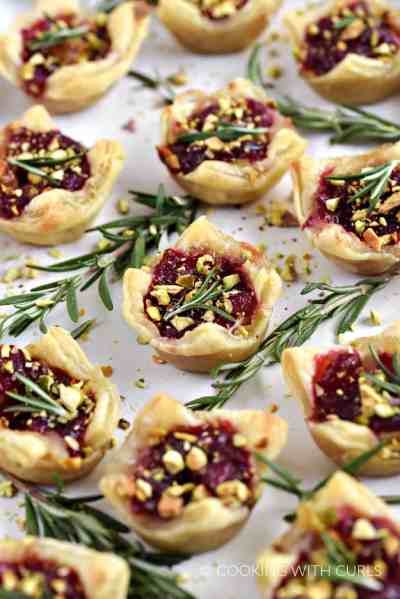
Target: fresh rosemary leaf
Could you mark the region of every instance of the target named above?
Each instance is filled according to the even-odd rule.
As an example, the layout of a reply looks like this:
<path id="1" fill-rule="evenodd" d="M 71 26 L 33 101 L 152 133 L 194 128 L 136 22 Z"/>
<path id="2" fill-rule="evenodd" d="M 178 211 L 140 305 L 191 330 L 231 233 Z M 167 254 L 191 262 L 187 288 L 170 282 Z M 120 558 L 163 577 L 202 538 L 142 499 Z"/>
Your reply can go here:
<path id="1" fill-rule="evenodd" d="M 27 392 L 31 393 L 31 395 L 22 395 L 12 392 L 6 392 L 7 395 L 16 401 L 23 404 L 23 408 L 17 405 L 5 408 L 6 411 L 26 411 L 39 412 L 42 410 L 59 417 L 68 417 L 68 412 L 43 389 L 38 385 L 20 373 L 16 372 L 15 377 L 18 381 L 24 384 Z"/>
<path id="2" fill-rule="evenodd" d="M 365 576 L 348 571 L 341 566 L 332 566 L 325 568 L 315 568 L 316 574 L 319 578 L 325 579 L 337 582 L 344 582 L 366 589 L 377 592 L 381 590 L 383 586 L 381 581 L 371 577 Z"/>
<path id="3" fill-rule="evenodd" d="M 126 0 L 105 0 L 103 1 L 98 3 L 96 7 L 96 11 L 98 12 L 109 13 Z"/>
<path id="4" fill-rule="evenodd" d="M 135 79 L 141 83 L 146 88 L 158 91 L 160 94 L 164 103 L 168 105 L 173 103 L 175 99 L 176 95 L 169 82 L 167 77 L 165 78 L 158 74 L 151 76 L 145 73 L 135 70 L 130 70 L 128 73 L 128 77 Z"/>
<path id="5" fill-rule="evenodd" d="M 270 130 L 267 128 L 249 128 L 242 126 L 238 126 L 227 123 L 220 123 L 215 130 L 190 133 L 184 134 L 178 137 L 175 143 L 190 144 L 194 142 L 206 140 L 215 137 L 225 142 L 229 142 L 237 140 L 246 135 L 254 136 L 266 134 Z"/>
<path id="6" fill-rule="evenodd" d="M 321 532 L 321 537 L 323 541 L 328 554 L 328 558 L 331 564 L 340 565 L 350 565 L 355 563 L 355 557 L 353 553 L 348 549 L 344 543 L 325 532 Z"/>
<path id="7" fill-rule="evenodd" d="M 302 497 L 303 491 L 299 487 L 299 485 L 302 481 L 292 475 L 289 471 L 273 461 L 266 457 L 261 454 L 256 454 L 256 459 L 268 466 L 278 477 L 280 479 L 286 483 L 298 496 Z"/>
<path id="8" fill-rule="evenodd" d="M 86 321 L 76 328 L 71 332 L 71 336 L 76 340 L 80 339 L 83 335 L 84 335 L 92 328 L 95 323 L 94 319 Z"/>
<path id="9" fill-rule="evenodd" d="M 262 367 L 272 365 L 280 361 L 282 353 L 286 348 L 300 346 L 306 342 L 320 326 L 324 322 L 335 317 L 339 317 L 337 333 L 343 333 L 351 328 L 363 308 L 368 301 L 376 292 L 384 287 L 392 279 L 384 277 L 364 279 L 355 285 L 349 286 L 335 286 L 319 283 L 311 283 L 303 289 L 302 295 L 307 295 L 318 290 L 323 296 L 310 301 L 307 305 L 293 314 L 277 327 L 263 342 L 254 354 L 242 362 L 224 364 L 213 371 L 213 376 L 217 379 L 213 384 L 216 394 L 209 396 L 201 397 L 188 403 L 189 407 L 195 410 L 209 410 L 222 407 L 236 392 L 243 384 L 255 376 Z"/>
<path id="10" fill-rule="evenodd" d="M 381 499 L 386 503 L 389 505 L 400 505 L 400 496 L 392 495 L 388 496 L 381 496 Z"/>
<path id="11" fill-rule="evenodd" d="M 99 232 L 106 243 L 104 248 L 45 266 L 29 265 L 34 269 L 45 272 L 57 273 L 76 272 L 77 274 L 32 288 L 29 292 L 4 298 L 0 302 L 0 306 L 9 306 L 14 309 L 0 321 L 0 338 L 6 334 L 18 336 L 36 322 L 43 333 L 47 331 L 46 320 L 56 307 L 67 303 L 68 313 L 74 323 L 78 320 L 79 314 L 77 291 L 84 292 L 100 279 L 98 289 L 100 299 L 110 311 L 113 304 L 108 281 L 109 274 L 113 271 L 121 278 L 127 268 L 134 266 L 140 268 L 151 253 L 158 250 L 160 241 L 174 234 L 181 234 L 184 229 L 192 223 L 196 215 L 198 201 L 191 197 L 167 196 L 162 185 L 156 195 L 132 190 L 133 200 L 151 209 L 141 216 L 126 216 L 93 228 L 89 232 Z M 79 326 L 76 333 L 84 334 Z M 110 234 L 116 230 L 116 236 Z"/>
<path id="12" fill-rule="evenodd" d="M 58 29 L 42 33 L 39 39 L 32 41 L 29 45 L 30 50 L 34 51 L 46 49 L 57 46 L 64 43 L 67 40 L 81 37 L 89 32 L 89 28 L 85 25 L 80 27 L 72 28 L 58 28 Z"/>
<path id="13" fill-rule="evenodd" d="M 70 286 L 67 292 L 66 299 L 67 310 L 70 318 L 73 322 L 77 323 L 79 319 L 79 312 L 77 298 L 77 294 L 76 289 L 74 285 L 70 285 Z"/>
<path id="14" fill-rule="evenodd" d="M 12 166 L 20 168 L 30 173 L 43 178 L 56 187 L 60 187 L 60 181 L 54 178 L 43 170 L 38 168 L 34 166 L 29 163 L 21 161 L 15 158 L 7 158 L 7 162 Z"/>
<path id="15" fill-rule="evenodd" d="M 31 499 L 27 493 L 24 499 L 25 517 L 25 521 L 26 531 L 28 535 L 35 536 L 39 536 L 40 529 L 39 526 L 35 508 Z"/>
<path id="16" fill-rule="evenodd" d="M 23 593 L 19 591 L 12 591 L 0 588 L 0 599 L 31 599 L 31 596 Z"/>
<path id="17" fill-rule="evenodd" d="M 112 311 L 114 307 L 108 283 L 107 276 L 107 272 L 108 271 L 104 270 L 100 277 L 99 288 L 99 294 L 102 301 L 104 305 L 108 310 Z"/>

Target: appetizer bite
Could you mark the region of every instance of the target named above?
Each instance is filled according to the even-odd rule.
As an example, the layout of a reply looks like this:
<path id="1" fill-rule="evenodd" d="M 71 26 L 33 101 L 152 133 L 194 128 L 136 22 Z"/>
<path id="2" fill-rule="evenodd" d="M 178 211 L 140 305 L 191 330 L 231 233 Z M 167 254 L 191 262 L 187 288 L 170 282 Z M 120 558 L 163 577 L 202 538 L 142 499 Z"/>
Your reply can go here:
<path id="1" fill-rule="evenodd" d="M 242 204 L 259 198 L 279 181 L 288 170 L 292 162 L 300 158 L 304 152 L 307 143 L 294 130 L 290 120 L 279 113 L 273 100 L 267 97 L 264 91 L 247 80 L 237 79 L 221 90 L 212 95 L 207 95 L 200 91 L 190 91 L 177 96 L 173 104 L 165 108 L 162 114 L 162 144 L 157 148 L 160 158 L 178 184 L 190 193 L 210 204 Z"/>
<path id="2" fill-rule="evenodd" d="M 262 32 L 267 26 L 270 19 L 280 8 L 283 0 L 176 0 L 172 2 L 168 0 L 159 0 L 158 7 L 158 14 L 161 20 L 182 45 L 195 52 L 210 54 L 237 52 L 249 46 Z"/>
<path id="3" fill-rule="evenodd" d="M 366 275 L 382 274 L 398 264 L 400 256 L 400 142 L 393 145 L 387 145 L 359 156 L 317 160 L 305 156 L 294 164 L 293 171 L 295 208 L 300 224 L 314 246 L 328 258 L 349 271 Z"/>
<path id="4" fill-rule="evenodd" d="M 64 481 L 77 479 L 87 474 L 96 466 L 110 446 L 113 433 L 118 421 L 120 399 L 115 386 L 105 378 L 100 368 L 92 366 L 75 340 L 61 328 L 53 327 L 40 340 L 26 348 L 5 344 L 0 345 L 0 468 L 24 480 L 45 484 L 54 484 L 57 475 Z"/>
<path id="5" fill-rule="evenodd" d="M 59 113 L 75 112 L 95 103 L 109 88 L 126 74 L 148 31 L 149 9 L 145 2 L 134 1 L 122 3 L 109 13 L 84 14 L 80 11 L 78 0 L 37 0 L 35 7 L 31 12 L 19 17 L 10 32 L 0 37 L 0 73 L 28 95 L 44 104 L 50 112 Z"/>
<path id="6" fill-rule="evenodd" d="M 82 546 L 50 539 L 29 537 L 22 540 L 1 540 L 0 545 L 0 593 L 6 597 L 41 599 L 52 597 L 59 599 L 124 599 L 128 596 L 129 570 L 126 561 L 111 553 L 101 553 Z"/>
<path id="7" fill-rule="evenodd" d="M 124 279 L 123 313 L 126 320 L 137 332 L 143 341 L 151 344 L 164 360 L 172 363 L 180 369 L 196 372 L 207 372 L 222 363 L 240 361 L 251 355 L 264 339 L 273 307 L 281 292 L 281 281 L 279 276 L 269 264 L 264 254 L 249 244 L 237 241 L 221 232 L 203 216 L 187 228 L 174 247 L 166 250 L 155 258 L 151 266 L 126 271 Z"/>
<path id="8" fill-rule="evenodd" d="M 265 467 L 256 457 L 256 453 L 274 460 L 286 443 L 287 425 L 283 419 L 267 411 L 236 411 L 220 410 L 193 412 L 166 395 L 160 393 L 136 417 L 131 431 L 114 464 L 109 465 L 109 473 L 100 481 L 101 490 L 127 522 L 146 542 L 165 551 L 197 553 L 215 549 L 232 539 L 245 524 L 261 493 L 261 475 Z"/>
<path id="9" fill-rule="evenodd" d="M 389 476 L 400 472 L 400 320 L 396 322 L 379 335 L 356 339 L 349 346 L 334 346 L 330 348 L 295 348 L 284 350 L 282 362 L 283 372 L 288 388 L 293 396 L 301 402 L 309 429 L 314 439 L 323 452 L 340 466 L 358 455 L 373 448 L 383 439 L 386 443 L 382 451 L 364 465 L 361 473 L 372 476 Z"/>
<path id="10" fill-rule="evenodd" d="M 0 131 L 0 230 L 21 242 L 39 245 L 53 245 L 78 239 L 97 215 L 110 195 L 114 183 L 122 169 L 125 157 L 122 145 L 110 140 L 100 140 L 90 149 L 62 133 L 43 107 L 37 106 L 27 111 L 19 120 L 13 122 Z"/>
<path id="11" fill-rule="evenodd" d="M 364 486 L 343 472 L 337 472 L 321 490 L 308 501 L 300 504 L 295 521 L 291 528 L 258 557 L 258 581 L 263 599 L 305 598 L 310 599 L 364 599 L 397 597 L 400 593 L 399 561 L 400 557 L 400 529 L 387 505 Z"/>
<path id="12" fill-rule="evenodd" d="M 292 41 L 295 56 L 299 63 L 301 76 L 322 96 L 332 101 L 348 105 L 355 105 L 375 103 L 399 91 L 400 87 L 400 11 L 387 2 L 380 0 L 334 0 L 315 4 L 305 10 L 292 11 L 286 15 L 286 21 Z"/>

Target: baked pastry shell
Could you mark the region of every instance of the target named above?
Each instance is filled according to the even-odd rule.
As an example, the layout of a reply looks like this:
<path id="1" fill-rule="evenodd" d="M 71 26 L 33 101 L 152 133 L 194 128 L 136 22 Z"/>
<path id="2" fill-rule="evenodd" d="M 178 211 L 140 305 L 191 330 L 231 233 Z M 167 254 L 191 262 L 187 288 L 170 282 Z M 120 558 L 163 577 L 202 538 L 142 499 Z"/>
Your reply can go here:
<path id="1" fill-rule="evenodd" d="M 280 180 L 289 169 L 292 163 L 303 155 L 307 142 L 295 131 L 290 120 L 276 111 L 275 120 L 270 131 L 272 139 L 268 147 L 267 157 L 263 160 L 255 162 L 240 160 L 231 163 L 215 160 L 205 160 L 198 167 L 188 174 L 170 174 L 178 184 L 189 193 L 209 204 L 217 205 L 226 204 L 233 205 L 246 203 L 260 198 Z M 164 108 L 161 118 L 162 146 L 176 142 L 177 134 L 181 134 L 179 124 L 202 106 L 207 98 L 230 96 L 234 98 L 249 98 L 266 103 L 272 101 L 262 89 L 246 79 L 236 79 L 219 91 L 209 96 L 198 90 L 190 91 L 177 96 L 173 104 Z"/>
<path id="2" fill-rule="evenodd" d="M 342 175 L 359 172 L 365 168 L 381 165 L 388 161 L 400 159 L 400 142 L 384 145 L 362 155 L 323 159 L 319 160 L 306 156 L 295 162 L 292 169 L 294 205 L 297 217 L 307 236 L 316 248 L 329 259 L 350 272 L 362 275 L 375 275 L 385 273 L 400 262 L 400 244 L 384 247 L 380 252 L 373 249 L 356 235 L 347 231 L 339 224 L 322 222 L 311 226 L 305 226 L 309 218 L 313 213 L 317 205 L 316 195 L 323 175 L 334 168 L 334 174 Z"/>
<path id="3" fill-rule="evenodd" d="M 113 84 L 126 75 L 148 31 L 150 10 L 146 2 L 136 1 L 125 2 L 113 10 L 109 18 L 108 29 L 111 41 L 111 48 L 109 53 L 104 59 L 61 67 L 47 79 L 46 90 L 39 100 L 51 113 L 67 113 L 81 110 L 93 104 L 103 96 Z M 71 13 L 80 13 L 78 0 L 37 0 L 34 9 L 30 12 L 20 16 L 8 33 L 0 37 L 0 73 L 17 87 L 21 87 L 20 75 L 22 42 L 21 29 L 28 27 L 45 14 L 52 16 Z"/>
<path id="4" fill-rule="evenodd" d="M 158 7 L 158 16 L 163 23 L 183 46 L 196 53 L 209 54 L 221 54 L 241 51 L 250 45 L 262 32 L 267 26 L 271 17 L 278 11 L 282 4 L 282 0 L 249 0 L 245 6 L 230 17 L 221 21 L 211 20 L 204 16 L 197 7 L 186 0 L 177 0 L 173 4 L 167 0 L 160 0 Z"/>
<path id="5" fill-rule="evenodd" d="M 91 174 L 82 189 L 73 192 L 63 189 L 53 189 L 37 195 L 26 207 L 21 216 L 11 219 L 0 218 L 0 231 L 12 236 L 20 242 L 43 246 L 50 246 L 78 240 L 98 214 L 109 197 L 115 182 L 122 170 L 125 158 L 125 152 L 119 142 L 108 140 L 98 140 L 87 154 L 91 170 Z M 57 126 L 43 106 L 35 106 L 30 109 L 18 120 L 12 123 L 12 127 L 25 127 L 36 132 L 44 132 L 57 129 Z M 0 134 L 0 147 L 4 142 L 4 129 Z"/>
<path id="6" fill-rule="evenodd" d="M 100 368 L 92 365 L 76 341 L 64 330 L 59 327 L 52 327 L 49 332 L 27 348 L 32 358 L 45 362 L 51 367 L 61 369 L 76 379 L 87 381 L 89 388 L 96 397 L 96 403 L 92 418 L 85 433 L 85 447 L 92 448 L 92 453 L 78 462 L 70 456 L 61 437 L 54 433 L 42 434 L 30 431 L 11 430 L 7 428 L 0 428 L 0 468 L 23 480 L 41 484 L 55 484 L 54 474 L 59 475 L 63 481 L 72 481 L 87 475 L 100 461 L 109 447 L 114 430 L 118 424 L 120 398 L 115 386 L 104 376 Z"/>
<path id="7" fill-rule="evenodd" d="M 287 424 L 282 418 L 267 411 L 240 411 L 214 410 L 210 412 L 199 411 L 193 412 L 177 401 L 164 394 L 159 394 L 145 406 L 135 419 L 133 427 L 124 444 L 116 456 L 114 463 L 109 466 L 109 472 L 100 482 L 101 490 L 127 523 L 142 538 L 148 543 L 164 551 L 191 553 L 198 553 L 215 549 L 232 539 L 245 524 L 251 512 L 248 506 L 232 507 L 224 506 L 218 498 L 211 497 L 188 504 L 179 517 L 165 521 L 159 518 L 133 512 L 130 505 L 131 498 L 123 493 L 131 479 L 131 474 L 139 452 L 148 445 L 154 429 L 172 430 L 177 427 L 193 426 L 227 420 L 235 426 L 239 434 L 244 435 L 248 441 L 248 448 L 274 460 L 287 442 Z M 260 477 L 266 466 L 256 461 L 257 473 L 253 489 L 257 499 L 261 491 Z"/>
<path id="8" fill-rule="evenodd" d="M 320 422 L 311 421 L 313 410 L 313 379 L 315 372 L 315 359 L 317 355 L 326 353 L 332 349 L 341 350 L 344 346 L 334 346 L 330 348 L 291 348 L 284 351 L 282 359 L 283 375 L 290 393 L 301 402 L 307 425 L 313 438 L 322 451 L 339 466 L 343 465 L 363 453 L 374 448 L 383 439 L 389 439 L 399 438 L 400 433 L 387 434 L 378 436 L 368 426 L 337 418 Z M 359 352 L 364 364 L 373 363 L 369 350 L 370 346 L 374 347 L 378 353 L 385 352 L 392 354 L 400 351 L 400 321 L 396 321 L 382 333 L 374 336 L 365 337 L 354 340 L 349 347 Z M 383 477 L 395 475 L 400 473 L 400 457 L 388 456 L 384 450 L 367 462 L 359 471 L 359 475 Z"/>
<path id="9" fill-rule="evenodd" d="M 19 540 L 1 540 L 0 545 L 0 562 L 20 562 L 32 556 L 37 557 L 45 561 L 54 561 L 62 566 L 72 568 L 78 575 L 83 585 L 85 594 L 88 598 L 105 599 L 126 599 L 129 581 L 129 569 L 125 560 L 111 553 L 101 553 L 87 548 L 81 545 L 72 544 L 46 538 L 27 537 Z"/>
<path id="10" fill-rule="evenodd" d="M 398 92 L 400 88 L 400 50 L 390 62 L 386 62 L 352 53 L 350 53 L 328 73 L 318 76 L 300 70 L 300 74 L 318 94 L 331 101 L 341 104 L 356 106 L 376 103 Z M 316 22 L 321 18 L 331 14 L 344 5 L 349 5 L 348 1 L 334 0 L 329 2 L 319 3 L 302 11 L 291 11 L 286 14 L 284 20 L 287 27 L 293 48 L 302 48 L 308 26 Z M 400 12 L 387 3 L 380 0 L 368 0 L 367 4 L 373 15 L 380 15 L 389 10 L 393 15 L 393 19 L 400 30 Z"/>
<path id="11" fill-rule="evenodd" d="M 259 555 L 257 564 L 260 574 L 257 579 L 263 599 L 272 599 L 275 591 L 282 579 L 282 573 L 295 566 L 302 549 L 302 540 L 307 533 L 314 531 L 318 533 L 321 529 L 321 518 L 329 510 L 339 509 L 344 506 L 352 508 L 362 517 L 370 518 L 381 517 L 389 520 L 399 533 L 400 527 L 393 519 L 393 515 L 386 504 L 372 493 L 368 488 L 343 472 L 337 472 L 323 488 L 310 500 L 301 504 L 298 509 L 296 521 L 287 532 L 280 537 L 268 548 Z"/>
<path id="12" fill-rule="evenodd" d="M 244 328 L 248 331 L 248 336 L 233 335 L 229 330 L 215 323 L 207 322 L 201 324 L 178 339 L 161 337 L 157 327 L 147 316 L 144 311 L 144 300 L 152 280 L 152 269 L 127 269 L 124 278 L 123 314 L 128 324 L 158 352 L 162 359 L 172 363 L 178 368 L 195 372 L 207 372 L 222 363 L 240 361 L 251 355 L 261 343 L 265 335 L 274 305 L 281 293 L 281 279 L 274 269 L 270 267 L 264 255 L 253 246 L 243 242 L 238 242 L 231 237 L 223 234 L 204 217 L 200 217 L 193 224 L 189 226 L 175 245 L 174 249 L 190 252 L 202 250 L 232 258 L 242 259 L 244 250 L 251 256 L 242 266 L 254 287 L 258 302 L 252 323 Z"/>

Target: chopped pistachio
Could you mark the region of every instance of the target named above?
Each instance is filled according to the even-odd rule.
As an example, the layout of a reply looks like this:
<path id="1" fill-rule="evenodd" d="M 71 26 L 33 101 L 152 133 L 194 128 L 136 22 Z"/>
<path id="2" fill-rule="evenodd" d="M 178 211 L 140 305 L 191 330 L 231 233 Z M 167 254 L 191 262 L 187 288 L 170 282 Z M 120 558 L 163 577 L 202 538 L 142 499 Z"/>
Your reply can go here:
<path id="1" fill-rule="evenodd" d="M 224 277 L 223 280 L 223 286 L 225 290 L 229 290 L 233 289 L 236 285 L 240 283 L 240 275 L 236 273 L 237 274 L 232 274 Z"/>

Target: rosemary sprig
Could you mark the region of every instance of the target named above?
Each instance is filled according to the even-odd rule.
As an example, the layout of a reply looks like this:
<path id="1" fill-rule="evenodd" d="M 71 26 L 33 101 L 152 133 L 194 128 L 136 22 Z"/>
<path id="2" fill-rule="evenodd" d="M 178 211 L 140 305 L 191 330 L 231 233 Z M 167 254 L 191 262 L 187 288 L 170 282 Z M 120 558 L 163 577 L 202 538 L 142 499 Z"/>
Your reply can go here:
<path id="1" fill-rule="evenodd" d="M 130 70 L 127 75 L 129 77 L 135 79 L 140 82 L 143 87 L 150 89 L 155 90 L 159 92 L 162 98 L 164 104 L 168 105 L 173 103 L 175 99 L 176 95 L 167 77 L 163 77 L 157 72 L 152 76 L 137 70 Z"/>
<path id="2" fill-rule="evenodd" d="M 31 161 L 29 162 L 25 161 L 15 158 L 8 158 L 7 161 L 10 165 L 19 168 L 42 178 L 46 180 L 50 183 L 55 187 L 59 187 L 60 183 L 58 179 L 53 178 L 50 174 L 34 165 Z"/>
<path id="3" fill-rule="evenodd" d="M 273 461 L 260 454 L 257 454 L 257 459 L 269 467 L 274 473 L 276 477 L 265 476 L 261 478 L 263 482 L 280 490 L 284 491 L 297 497 L 299 501 L 306 501 L 310 499 L 329 482 L 333 475 L 332 473 L 317 483 L 310 489 L 305 489 L 302 485 L 302 480 L 296 477 L 289 471 Z M 352 476 L 356 476 L 363 466 L 369 462 L 374 457 L 379 454 L 386 445 L 387 441 L 383 440 L 369 450 L 352 459 L 342 466 L 340 470 Z M 285 521 L 292 522 L 296 516 L 295 512 L 285 516 Z"/>
<path id="4" fill-rule="evenodd" d="M 12 591 L 0 588 L 0 599 L 31 599 L 31 596 L 23 593 L 19 591 Z"/>
<path id="5" fill-rule="evenodd" d="M 383 363 L 374 347 L 370 344 L 369 348 L 371 355 L 376 364 L 376 365 L 385 376 L 384 380 L 377 374 L 369 372 L 364 372 L 363 375 L 379 392 L 388 392 L 398 398 L 400 398 L 400 368 L 399 353 L 394 353 L 392 360 L 392 366 L 393 370 L 391 370 Z"/>
<path id="6" fill-rule="evenodd" d="M 194 142 L 206 140 L 215 137 L 225 142 L 229 142 L 237 140 L 246 135 L 254 136 L 266 134 L 270 130 L 267 128 L 252 128 L 243 126 L 239 126 L 229 123 L 220 122 L 214 130 L 189 133 L 181 135 L 176 139 L 176 143 L 186 144 L 190 144 Z"/>
<path id="7" fill-rule="evenodd" d="M 182 233 L 195 217 L 197 206 L 196 199 L 188 197 L 165 196 L 164 189 L 161 185 L 157 195 L 139 192 L 132 192 L 135 201 L 152 209 L 151 213 L 140 216 L 128 216 L 100 225 L 89 230 L 101 233 L 105 247 L 67 260 L 46 266 L 30 265 L 37 270 L 53 273 L 78 273 L 71 276 L 32 288 L 28 292 L 1 299 L 0 306 L 9 306 L 14 309 L 0 321 L 0 338 L 7 333 L 13 336 L 18 336 L 36 321 L 44 334 L 47 330 L 46 320 L 50 313 L 59 305 L 65 304 L 70 318 L 75 324 L 79 319 L 79 311 L 77 293 L 85 291 L 97 283 L 99 296 L 106 309 L 113 310 L 113 303 L 109 283 L 109 274 L 113 271 L 120 278 L 128 267 L 141 267 L 149 254 L 154 250 L 173 233 Z"/>
<path id="8" fill-rule="evenodd" d="M 41 387 L 20 373 L 16 372 L 15 377 L 17 380 L 25 385 L 26 395 L 22 395 L 14 392 L 6 392 L 7 396 L 13 399 L 22 405 L 16 405 L 7 407 L 3 412 L 28 412 L 37 413 L 44 410 L 48 413 L 57 417 L 65 418 L 69 416 L 68 411 L 63 408 L 61 404 L 54 399 Z"/>
<path id="9" fill-rule="evenodd" d="M 161 566 L 171 567 L 187 559 L 187 555 L 174 555 L 149 552 L 139 541 L 127 539 L 125 535 L 130 532 L 129 528 L 111 516 L 91 505 L 102 499 L 102 496 L 93 496 L 69 498 L 59 492 L 51 492 L 43 490 L 31 490 L 17 481 L 17 486 L 25 491 L 25 512 L 27 533 L 34 536 L 51 538 L 83 545 L 98 551 L 115 553 L 127 561 L 131 572 L 131 582 L 128 595 L 130 599 L 158 599 L 163 596 L 167 599 L 194 599 L 192 595 L 178 586 L 178 576 L 159 567 Z"/>
<path id="10" fill-rule="evenodd" d="M 81 26 L 73 28 L 64 27 L 66 28 L 59 27 L 55 30 L 44 32 L 41 35 L 39 39 L 36 39 L 29 44 L 29 50 L 34 51 L 51 48 L 63 44 L 67 40 L 81 37 L 89 32 L 89 28 L 86 26 Z"/>
<path id="11" fill-rule="evenodd" d="M 209 410 L 222 407 L 236 392 L 243 384 L 255 376 L 260 369 L 265 366 L 270 366 L 280 361 L 282 353 L 286 348 L 300 346 L 308 340 L 323 322 L 339 316 L 339 322 L 336 330 L 338 335 L 342 334 L 350 329 L 372 296 L 386 285 L 390 278 L 366 278 L 351 286 L 335 286 L 319 283 L 312 283 L 303 288 L 302 295 L 306 295 L 316 291 L 322 292 L 323 296 L 312 300 L 304 307 L 296 312 L 283 322 L 267 337 L 254 354 L 245 360 L 232 364 L 225 364 L 214 370 L 213 375 L 217 379 L 213 386 L 216 390 L 215 395 L 202 397 L 189 402 L 188 407 L 197 410 Z"/>
<path id="12" fill-rule="evenodd" d="M 363 182 L 363 184 L 359 191 L 348 198 L 349 203 L 369 195 L 369 210 L 372 211 L 376 208 L 382 196 L 387 189 L 388 184 L 395 168 L 400 164 L 400 160 L 391 160 L 377 167 L 367 168 L 358 173 L 346 175 L 339 175 L 324 177 L 329 181 Z"/>
<path id="13" fill-rule="evenodd" d="M 334 111 L 321 109 L 307 106 L 288 96 L 283 96 L 276 99 L 278 109 L 281 114 L 290 118 L 297 127 L 310 131 L 323 132 L 332 132 L 330 143 L 379 142 L 394 142 L 400 140 L 400 124 L 385 119 L 371 112 L 357 108 L 346 106 L 341 106 Z M 261 44 L 255 44 L 247 65 L 247 78 L 257 85 L 266 88 L 273 87 L 264 80 L 260 59 Z"/>
<path id="14" fill-rule="evenodd" d="M 166 322 L 170 320 L 175 316 L 195 309 L 199 309 L 207 311 L 210 310 L 216 313 L 226 319 L 234 322 L 235 320 L 228 312 L 212 304 L 211 302 L 221 296 L 223 292 L 223 287 L 221 282 L 217 277 L 218 268 L 216 267 L 210 271 L 197 292 L 193 295 L 191 299 L 166 312 L 163 318 Z"/>

